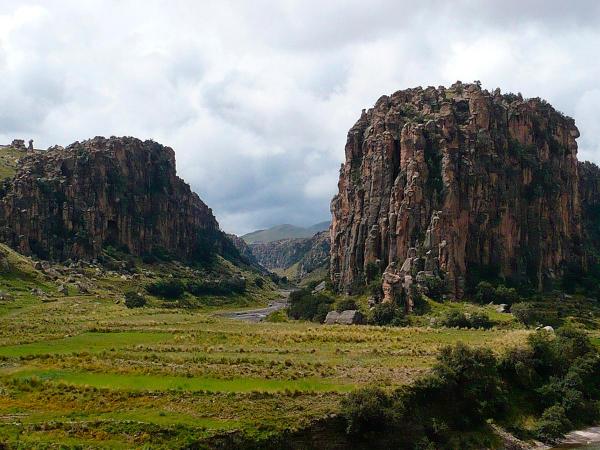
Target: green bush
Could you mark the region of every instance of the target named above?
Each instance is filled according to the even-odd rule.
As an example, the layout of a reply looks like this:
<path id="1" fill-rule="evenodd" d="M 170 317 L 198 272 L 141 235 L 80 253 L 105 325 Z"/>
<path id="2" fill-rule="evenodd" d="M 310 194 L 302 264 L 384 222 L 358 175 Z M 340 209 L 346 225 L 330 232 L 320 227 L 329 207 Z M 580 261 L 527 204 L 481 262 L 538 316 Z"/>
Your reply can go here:
<path id="1" fill-rule="evenodd" d="M 125 303 L 126 308 L 136 308 L 145 306 L 146 302 L 145 298 L 142 294 L 135 291 L 128 291 L 124 293 Z"/>
<path id="2" fill-rule="evenodd" d="M 233 278 L 210 280 L 198 280 L 190 281 L 185 285 L 185 289 L 194 296 L 213 295 L 221 295 L 225 296 L 228 295 L 244 293 L 246 289 L 246 280 L 241 277 L 231 277 Z"/>
<path id="3" fill-rule="evenodd" d="M 513 315 L 517 320 L 526 325 L 535 325 L 539 320 L 539 315 L 536 308 L 532 303 L 526 302 L 518 303 L 512 305 L 510 310 Z"/>
<path id="4" fill-rule="evenodd" d="M 485 281 L 481 281 L 477 286 L 475 292 L 475 301 L 480 304 L 486 304 L 490 303 L 511 305 L 516 302 L 517 302 L 519 297 L 517 291 L 513 288 L 509 288 L 501 284 L 495 287 L 489 282 Z"/>
<path id="5" fill-rule="evenodd" d="M 341 312 L 348 310 L 354 310 L 358 309 L 358 307 L 354 299 L 350 298 L 345 298 L 340 301 L 336 306 L 336 311 Z"/>
<path id="6" fill-rule="evenodd" d="M 255 285 L 259 288 L 263 288 L 265 284 L 265 280 L 263 278 L 259 277 L 257 277 L 254 281 Z"/>
<path id="7" fill-rule="evenodd" d="M 346 419 L 347 427 L 347 432 L 353 434 L 360 434 L 368 432 L 379 431 L 385 428 L 388 423 L 393 422 L 394 416 L 391 399 L 382 389 L 374 387 L 367 387 L 350 393 L 347 397 L 342 400 L 341 409 L 342 416 Z"/>
<path id="8" fill-rule="evenodd" d="M 470 328 L 471 325 L 468 319 L 464 313 L 456 309 L 452 309 L 446 313 L 446 314 L 442 319 L 440 323 L 445 326 L 453 328 Z"/>
<path id="9" fill-rule="evenodd" d="M 293 319 L 298 320 L 308 320 L 322 322 L 327 314 L 332 309 L 333 299 L 322 293 L 312 294 L 311 289 L 301 289 L 291 293 L 289 299 L 288 316 Z"/>
<path id="10" fill-rule="evenodd" d="M 185 290 L 185 285 L 180 280 L 176 279 L 163 279 L 147 285 L 146 288 L 147 292 L 154 296 L 161 297 L 167 299 L 176 299 L 180 298 L 183 294 Z"/>
<path id="11" fill-rule="evenodd" d="M 494 323 L 489 317 L 488 315 L 482 312 L 476 312 L 472 313 L 468 320 L 471 328 L 482 329 L 489 329 L 493 327 Z"/>
<path id="12" fill-rule="evenodd" d="M 502 421 L 510 420 L 508 399 L 526 397 L 527 414 L 537 414 L 534 432 L 538 439 L 552 443 L 573 427 L 582 427 L 600 421 L 600 355 L 585 333 L 577 329 L 565 328 L 556 333 L 538 332 L 529 336 L 527 347 L 509 350 L 498 360 L 489 349 L 470 348 L 460 343 L 443 349 L 430 374 L 390 394 L 380 390 L 364 389 L 355 392 L 342 403 L 342 415 L 346 421 L 348 431 L 363 434 L 375 429 L 394 441 L 390 448 L 413 448 L 415 442 L 427 443 L 430 448 L 473 448 L 467 445 L 458 445 L 456 439 L 471 432 L 485 429 L 487 420 Z M 512 408 L 519 407 L 518 401 Z"/>
<path id="13" fill-rule="evenodd" d="M 571 429 L 572 425 L 566 415 L 565 409 L 561 406 L 555 405 L 548 408 L 544 411 L 540 420 L 536 423 L 534 432 L 537 438 L 545 442 L 556 442 L 558 439 L 563 437 L 565 433 Z"/>
<path id="14" fill-rule="evenodd" d="M 369 321 L 370 324 L 383 326 L 388 325 L 401 326 L 406 325 L 408 320 L 405 315 L 403 309 L 393 302 L 375 304 L 370 314 Z"/>

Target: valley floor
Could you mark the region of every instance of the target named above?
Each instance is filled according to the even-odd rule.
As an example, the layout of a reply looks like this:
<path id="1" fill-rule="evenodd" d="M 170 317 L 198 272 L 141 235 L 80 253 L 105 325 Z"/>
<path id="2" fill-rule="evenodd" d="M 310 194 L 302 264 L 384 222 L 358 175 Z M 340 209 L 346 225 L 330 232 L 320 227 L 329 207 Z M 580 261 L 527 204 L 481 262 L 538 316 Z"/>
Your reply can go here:
<path id="1" fill-rule="evenodd" d="M 501 349 L 524 341 L 526 330 L 478 330 L 329 326 L 300 322 L 274 323 L 251 323 L 224 317 L 223 313 L 241 309 L 167 309 L 154 307 L 127 309 L 110 298 L 92 295 L 60 297 L 54 302 L 19 299 L 0 305 L 0 441 L 27 449 L 60 443 L 67 446 L 126 448 L 146 446 L 150 448 L 179 448 L 237 430 L 257 439 L 288 429 L 298 429 L 313 420 L 335 413 L 344 394 L 357 387 L 372 384 L 392 387 L 409 382 L 427 371 L 441 346 L 459 341 Z"/>

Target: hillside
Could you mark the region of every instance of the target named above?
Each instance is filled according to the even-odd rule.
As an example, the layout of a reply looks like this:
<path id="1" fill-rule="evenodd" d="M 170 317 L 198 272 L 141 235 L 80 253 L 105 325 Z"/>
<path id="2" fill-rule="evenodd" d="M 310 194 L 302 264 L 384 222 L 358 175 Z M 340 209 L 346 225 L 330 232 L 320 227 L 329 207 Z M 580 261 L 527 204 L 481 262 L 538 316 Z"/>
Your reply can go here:
<path id="1" fill-rule="evenodd" d="M 258 230 L 241 236 L 241 238 L 249 244 L 257 242 L 270 242 L 285 239 L 309 238 L 315 235 L 316 233 L 327 230 L 329 228 L 330 222 L 321 222 L 307 227 L 303 227 L 287 224 L 279 225 L 263 230 Z"/>

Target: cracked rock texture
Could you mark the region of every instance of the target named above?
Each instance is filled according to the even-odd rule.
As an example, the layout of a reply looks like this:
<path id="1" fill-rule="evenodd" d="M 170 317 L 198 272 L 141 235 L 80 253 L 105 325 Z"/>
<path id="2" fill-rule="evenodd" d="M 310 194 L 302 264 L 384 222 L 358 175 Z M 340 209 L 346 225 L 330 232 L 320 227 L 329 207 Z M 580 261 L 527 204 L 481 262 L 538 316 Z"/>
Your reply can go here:
<path id="1" fill-rule="evenodd" d="M 208 248 L 218 251 L 224 245 L 225 239 L 211 210 L 176 174 L 174 150 L 152 141 L 142 141 L 131 137 L 111 138 L 97 137 L 83 142 L 76 142 L 65 148 L 55 146 L 44 152 L 35 152 L 21 158 L 15 177 L 5 181 L 0 190 L 0 234 L 3 240 L 23 254 L 34 254 L 45 259 L 92 258 L 98 256 L 106 244 L 125 249 L 134 255 L 143 255 L 158 251 L 165 251 L 181 259 L 194 259 L 205 254 Z"/>
<path id="2" fill-rule="evenodd" d="M 572 118 L 566 117 L 541 99 L 524 99 L 520 96 L 482 90 L 478 84 L 457 83 L 448 88 L 414 88 L 381 97 L 371 109 L 364 112 L 349 132 L 345 149 L 345 162 L 340 169 L 339 192 L 332 201 L 331 253 L 330 268 L 333 283 L 338 289 L 350 291 L 365 282 L 365 272 L 369 263 L 378 267 L 383 274 L 384 301 L 408 289 L 418 278 L 441 277 L 452 297 L 461 298 L 470 282 L 483 272 L 519 282 L 530 282 L 537 290 L 561 276 L 568 264 L 585 268 L 587 231 L 582 227 L 590 213 L 584 202 L 598 199 L 597 167 L 578 165 L 576 138 L 580 135 Z M 579 170 L 590 174 L 584 188 L 580 186 Z"/>

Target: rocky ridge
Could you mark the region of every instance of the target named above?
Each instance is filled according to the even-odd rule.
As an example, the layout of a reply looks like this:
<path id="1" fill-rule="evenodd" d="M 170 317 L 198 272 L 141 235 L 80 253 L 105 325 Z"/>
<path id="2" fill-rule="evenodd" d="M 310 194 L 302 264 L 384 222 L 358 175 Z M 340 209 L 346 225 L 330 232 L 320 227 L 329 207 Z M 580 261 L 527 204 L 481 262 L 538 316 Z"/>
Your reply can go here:
<path id="1" fill-rule="evenodd" d="M 576 138 L 580 135 L 574 122 L 541 99 L 524 99 L 519 95 L 502 95 L 498 89 L 491 93 L 477 85 L 457 82 L 449 88 L 414 88 L 381 97 L 372 109 L 366 110 L 349 132 L 345 149 L 346 159 L 340 170 L 339 192 L 332 201 L 331 255 L 330 268 L 333 283 L 338 289 L 349 291 L 368 282 L 369 266 L 382 273 L 384 300 L 405 299 L 409 310 L 411 286 L 422 283 L 429 277 L 441 279 L 454 299 L 463 297 L 471 282 L 481 274 L 528 283 L 539 290 L 558 279 L 568 267 L 586 267 L 588 255 L 585 250 L 586 233 L 581 224 L 588 211 L 585 205 L 598 191 L 591 182 L 582 189 L 578 172 L 596 170 L 578 165 Z"/>
<path id="2" fill-rule="evenodd" d="M 252 253 L 260 264 L 270 270 L 286 270 L 295 265 L 295 278 L 301 278 L 318 269 L 327 266 L 329 262 L 329 258 L 330 244 L 328 231 L 323 231 L 310 238 L 286 239 L 278 240 L 270 242 L 256 242 L 249 245 Z"/>
<path id="3" fill-rule="evenodd" d="M 106 246 L 113 246 L 137 256 L 159 253 L 166 253 L 183 260 L 203 259 L 211 251 L 223 252 L 230 247 L 210 209 L 176 174 L 174 150 L 152 141 L 142 141 L 131 137 L 111 138 L 98 137 L 82 142 L 76 142 L 65 148 L 55 146 L 44 152 L 32 152 L 21 158 L 15 176 L 4 181 L 0 189 L 0 238 L 25 255 L 34 254 L 43 259 L 90 259 L 99 255 Z"/>

